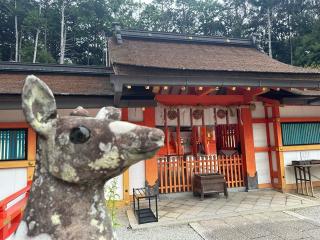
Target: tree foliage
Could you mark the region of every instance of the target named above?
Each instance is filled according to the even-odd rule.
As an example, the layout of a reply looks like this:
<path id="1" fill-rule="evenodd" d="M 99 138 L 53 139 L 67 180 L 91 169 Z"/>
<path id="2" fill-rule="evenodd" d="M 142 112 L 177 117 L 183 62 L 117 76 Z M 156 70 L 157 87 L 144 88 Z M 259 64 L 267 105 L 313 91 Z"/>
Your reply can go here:
<path id="1" fill-rule="evenodd" d="M 62 1 L 66 1 L 65 18 L 65 63 L 97 65 L 105 64 L 105 58 L 106 38 L 112 35 L 112 22 L 119 22 L 123 28 L 181 33 L 188 34 L 213 35 L 232 37 L 254 38 L 258 48 L 266 52 L 269 52 L 269 39 L 271 35 L 271 45 L 274 58 L 287 63 L 302 66 L 320 66 L 320 1 L 308 0 L 181 0 L 153 0 L 148 4 L 140 0 L 0 0 L 0 60 L 12 62 L 15 58 L 15 48 L 16 44 L 15 29 L 15 15 L 18 19 L 19 47 L 19 60 L 23 62 L 32 62 L 34 48 L 37 46 L 37 61 L 44 63 L 59 62 L 60 49 L 61 11 Z M 39 42 L 36 44 L 37 30 Z M 269 27 L 271 31 L 269 35 L 268 31 Z"/>

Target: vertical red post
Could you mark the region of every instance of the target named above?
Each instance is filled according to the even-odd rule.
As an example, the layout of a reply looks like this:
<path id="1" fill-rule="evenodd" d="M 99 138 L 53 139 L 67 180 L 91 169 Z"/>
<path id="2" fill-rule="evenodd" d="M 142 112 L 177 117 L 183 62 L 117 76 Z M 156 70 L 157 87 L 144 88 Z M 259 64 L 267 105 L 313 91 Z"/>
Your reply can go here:
<path id="1" fill-rule="evenodd" d="M 271 144 L 270 135 L 269 118 L 268 114 L 268 110 L 267 106 L 264 106 L 266 125 L 266 135 L 267 139 L 268 155 L 269 164 L 270 174 L 271 183 L 273 186 L 274 182 L 273 177 L 273 172 L 272 157 Z"/>
<path id="2" fill-rule="evenodd" d="M 152 185 L 154 185 L 158 179 L 158 171 L 157 156 L 145 161 L 145 177 L 147 184 Z M 151 107 L 147 107 L 149 108 L 146 108 L 143 115 L 144 115 L 144 125 L 150 127 L 155 127 L 155 108 Z"/>
<path id="3" fill-rule="evenodd" d="M 240 113 L 240 118 L 242 123 L 241 128 L 241 148 L 244 161 L 244 167 L 246 175 L 247 185 L 248 190 L 252 189 L 256 189 L 258 186 L 258 181 L 256 168 L 255 157 L 254 147 L 253 130 L 252 117 L 250 109 L 248 107 L 246 108 L 241 108 Z"/>
<path id="4" fill-rule="evenodd" d="M 272 108 L 273 125 L 275 142 L 275 151 L 277 163 L 278 179 L 278 187 L 283 191 L 285 191 L 285 187 L 286 183 L 285 179 L 284 160 L 284 158 L 282 150 L 283 145 L 282 140 L 282 135 L 280 117 L 280 112 L 279 105 L 273 105 Z"/>
<path id="5" fill-rule="evenodd" d="M 181 136 L 180 121 L 180 110 L 178 107 L 177 112 L 178 116 L 177 117 L 177 123 L 176 134 L 176 138 L 177 154 L 178 156 L 183 155 L 181 143 Z"/>
<path id="6" fill-rule="evenodd" d="M 126 205 L 130 203 L 129 186 L 129 169 L 127 169 L 123 174 L 123 199 Z M 124 121 L 128 121 L 128 108 L 122 108 L 121 116 L 121 120 Z"/>

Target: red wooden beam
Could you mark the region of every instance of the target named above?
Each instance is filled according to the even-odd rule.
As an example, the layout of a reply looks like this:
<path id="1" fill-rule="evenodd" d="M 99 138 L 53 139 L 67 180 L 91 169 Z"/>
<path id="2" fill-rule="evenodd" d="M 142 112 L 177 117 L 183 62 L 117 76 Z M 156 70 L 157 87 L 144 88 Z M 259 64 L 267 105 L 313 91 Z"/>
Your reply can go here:
<path id="1" fill-rule="evenodd" d="M 280 118 L 280 122 L 320 122 L 320 117 L 291 117 L 289 118 Z"/>
<path id="2" fill-rule="evenodd" d="M 194 106 L 201 105 L 220 105 L 224 106 L 231 105 L 239 105 L 244 103 L 244 97 L 241 95 L 221 95 L 209 96 L 183 95 L 156 95 L 155 100 L 165 105 L 190 105 Z"/>
<path id="3" fill-rule="evenodd" d="M 243 91 L 245 99 L 246 102 L 250 102 L 255 100 L 255 98 L 262 94 L 266 93 L 268 91 L 266 91 L 261 88 L 255 88 L 253 89 L 249 90 L 251 91 L 245 90 Z"/>
<path id="4" fill-rule="evenodd" d="M 273 105 L 271 106 L 278 105 L 276 106 L 280 105 L 280 102 L 277 100 L 270 99 L 259 96 L 258 95 L 257 100 L 258 100 L 268 104 Z"/>

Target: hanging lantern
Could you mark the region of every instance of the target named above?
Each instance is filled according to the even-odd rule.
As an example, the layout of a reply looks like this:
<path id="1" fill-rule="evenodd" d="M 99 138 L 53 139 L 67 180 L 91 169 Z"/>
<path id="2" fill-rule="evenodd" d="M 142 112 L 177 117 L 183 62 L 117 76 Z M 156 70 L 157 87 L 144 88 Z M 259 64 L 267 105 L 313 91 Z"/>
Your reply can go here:
<path id="1" fill-rule="evenodd" d="M 193 111 L 192 114 L 193 118 L 196 120 L 198 120 L 202 118 L 203 110 L 197 109 Z"/>
<path id="2" fill-rule="evenodd" d="M 217 112 L 217 114 L 218 118 L 222 119 L 226 117 L 226 113 L 225 110 L 221 109 L 220 108 Z"/>
<path id="3" fill-rule="evenodd" d="M 178 114 L 176 110 L 174 110 L 170 109 L 167 114 L 168 114 L 168 119 L 173 120 L 177 118 Z"/>

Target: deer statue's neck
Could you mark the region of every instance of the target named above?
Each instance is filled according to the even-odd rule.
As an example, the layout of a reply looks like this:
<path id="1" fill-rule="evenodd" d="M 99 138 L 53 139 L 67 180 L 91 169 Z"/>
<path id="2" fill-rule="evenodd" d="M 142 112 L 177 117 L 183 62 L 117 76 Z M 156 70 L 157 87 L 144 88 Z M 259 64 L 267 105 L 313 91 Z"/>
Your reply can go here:
<path id="1" fill-rule="evenodd" d="M 35 237 L 39 238 L 39 235 L 47 238 L 41 238 L 39 239 L 66 240 L 80 239 L 97 240 L 109 240 L 114 239 L 109 217 L 107 214 L 104 195 L 104 182 L 80 185 L 67 183 L 54 177 L 41 165 L 41 161 L 37 161 L 34 179 L 27 207 L 24 214 L 24 218 L 22 223 L 27 230 L 27 236 L 23 239 L 32 239 Z M 17 236 L 20 234 L 17 231 Z"/>

